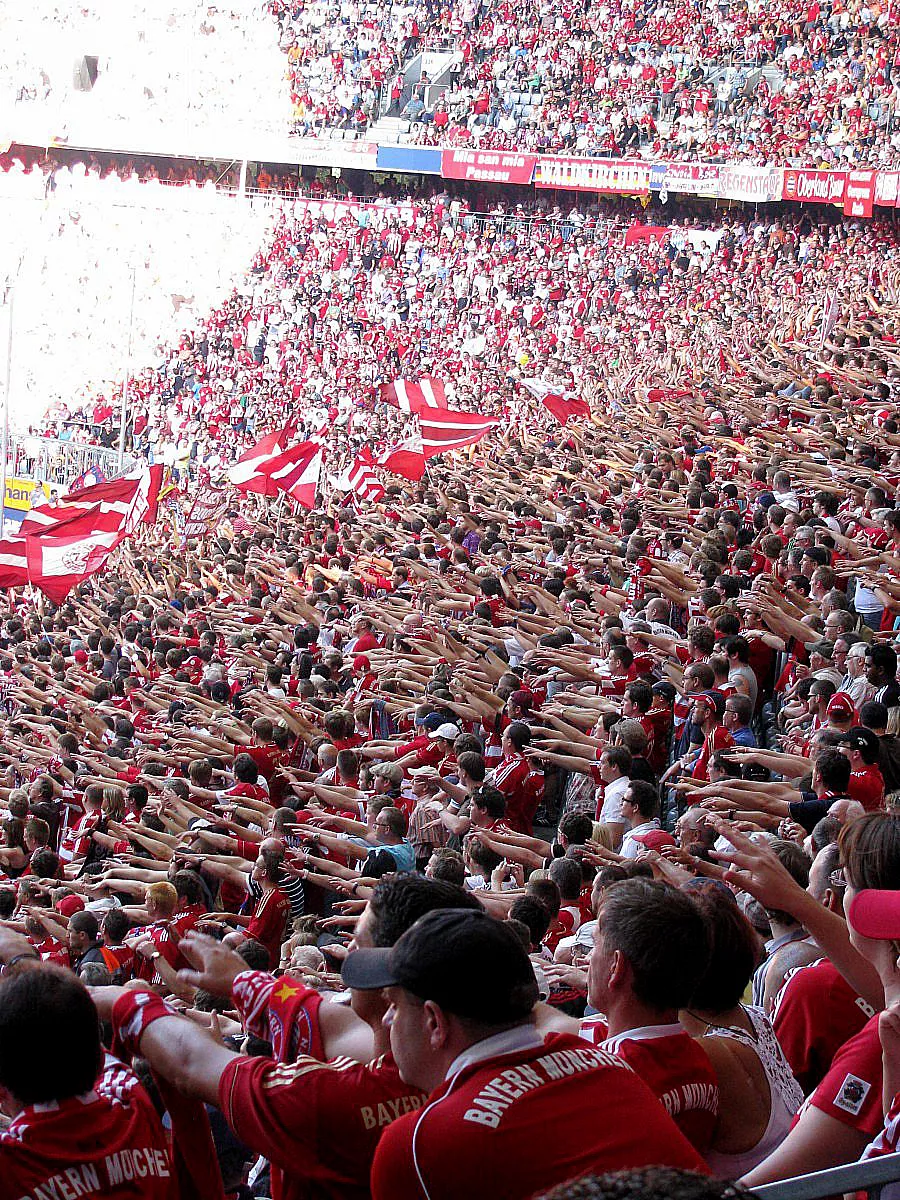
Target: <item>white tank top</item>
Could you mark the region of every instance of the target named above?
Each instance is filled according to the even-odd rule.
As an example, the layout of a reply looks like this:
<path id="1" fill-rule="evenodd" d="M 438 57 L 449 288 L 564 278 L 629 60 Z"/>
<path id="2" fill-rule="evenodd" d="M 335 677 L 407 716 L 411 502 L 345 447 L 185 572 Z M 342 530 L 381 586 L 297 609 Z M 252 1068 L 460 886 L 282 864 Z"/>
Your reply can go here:
<path id="1" fill-rule="evenodd" d="M 754 1050 L 763 1066 L 770 1090 L 770 1114 L 767 1126 L 761 1138 L 754 1147 L 739 1153 L 720 1153 L 710 1149 L 705 1156 L 712 1174 L 721 1178 L 733 1179 L 740 1178 L 766 1158 L 785 1138 L 791 1126 L 794 1116 L 804 1097 L 778 1042 L 770 1021 L 762 1008 L 751 1006 L 742 1006 L 754 1029 L 756 1040 L 740 1028 L 711 1026 L 705 1035 L 732 1039 Z"/>

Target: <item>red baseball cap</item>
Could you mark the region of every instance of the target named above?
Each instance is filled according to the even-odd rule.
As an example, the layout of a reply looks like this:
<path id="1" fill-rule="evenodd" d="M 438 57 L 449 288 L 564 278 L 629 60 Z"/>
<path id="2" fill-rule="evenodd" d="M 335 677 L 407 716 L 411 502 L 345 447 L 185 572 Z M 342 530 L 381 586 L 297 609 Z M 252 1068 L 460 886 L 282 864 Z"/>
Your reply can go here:
<path id="1" fill-rule="evenodd" d="M 851 901 L 848 912 L 849 923 L 859 934 L 873 939 L 892 940 L 900 937 L 900 890 L 865 889 L 857 893 Z"/>
<path id="2" fill-rule="evenodd" d="M 660 829 L 653 829 L 643 833 L 633 835 L 633 840 L 642 844 L 645 848 L 657 851 L 669 846 L 674 846 L 677 844 L 675 839 L 672 835 L 665 831 Z"/>
<path id="3" fill-rule="evenodd" d="M 85 908 L 85 902 L 81 897 L 73 894 L 63 897 L 56 905 L 57 911 L 64 916 L 69 917 L 75 913 Z"/>
<path id="4" fill-rule="evenodd" d="M 831 716 L 836 716 L 841 719 L 848 720 L 854 720 L 856 716 L 856 710 L 851 698 L 847 693 L 838 691 L 834 694 L 829 701 L 826 708 L 826 715 Z"/>

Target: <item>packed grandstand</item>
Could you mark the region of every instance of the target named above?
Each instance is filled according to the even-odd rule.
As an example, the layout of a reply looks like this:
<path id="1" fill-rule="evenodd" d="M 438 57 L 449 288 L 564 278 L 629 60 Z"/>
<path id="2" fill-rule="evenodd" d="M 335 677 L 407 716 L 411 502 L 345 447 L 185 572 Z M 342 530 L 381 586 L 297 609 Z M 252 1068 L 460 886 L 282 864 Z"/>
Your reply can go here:
<path id="1" fill-rule="evenodd" d="M 12 51 L 0 65 L 0 304 L 10 351 L 3 387 L 10 416 L 0 559 L 0 1200 L 86 1197 L 449 1200 L 487 1191 L 514 1200 L 685 1200 L 793 1194 L 795 1176 L 850 1166 L 803 1192 L 824 1197 L 899 1179 L 900 1093 L 900 424 L 900 266 L 896 11 L 878 3 L 420 3 L 123 3 L 57 10 L 55 36 L 37 37 L 44 5 L 0 16 Z"/>

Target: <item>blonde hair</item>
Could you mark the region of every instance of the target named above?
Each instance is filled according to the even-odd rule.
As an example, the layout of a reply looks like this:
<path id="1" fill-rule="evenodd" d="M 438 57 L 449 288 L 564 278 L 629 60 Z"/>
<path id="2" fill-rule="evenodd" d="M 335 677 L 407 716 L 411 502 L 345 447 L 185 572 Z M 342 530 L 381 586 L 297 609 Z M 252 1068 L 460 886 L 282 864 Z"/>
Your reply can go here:
<path id="1" fill-rule="evenodd" d="M 597 842 L 605 848 L 611 851 L 614 849 L 614 841 L 612 831 L 608 825 L 601 822 L 593 822 L 592 840 Z"/>
<path id="2" fill-rule="evenodd" d="M 154 909 L 164 917 L 169 917 L 174 913 L 177 905 L 177 893 L 175 887 L 167 882 L 161 881 L 148 886 L 145 895 L 145 901 L 148 906 L 152 905 Z"/>
<path id="3" fill-rule="evenodd" d="M 121 821 L 125 814 L 125 801 L 124 794 L 120 788 L 111 785 L 103 787 L 102 795 L 101 810 L 103 816 L 116 821 Z"/>

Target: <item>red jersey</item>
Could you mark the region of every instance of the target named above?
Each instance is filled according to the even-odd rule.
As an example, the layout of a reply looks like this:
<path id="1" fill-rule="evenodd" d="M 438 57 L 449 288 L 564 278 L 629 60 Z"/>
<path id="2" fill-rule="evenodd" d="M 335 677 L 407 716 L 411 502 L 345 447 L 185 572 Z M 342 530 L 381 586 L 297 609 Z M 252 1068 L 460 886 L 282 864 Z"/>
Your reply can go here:
<path id="1" fill-rule="evenodd" d="M 190 904 L 175 912 L 169 922 L 170 929 L 174 937 L 179 940 L 196 927 L 197 923 L 208 913 L 205 906 L 201 904 Z"/>
<path id="2" fill-rule="evenodd" d="M 286 923 L 291 911 L 290 898 L 280 888 L 275 887 L 264 892 L 257 904 L 252 917 L 246 928 L 247 936 L 259 942 L 268 949 L 270 964 L 278 965 L 281 945 Z"/>
<path id="3" fill-rule="evenodd" d="M 88 1196 L 106 1200 L 174 1200 L 177 1191 L 172 1175 L 166 1136 L 151 1101 L 133 1073 L 109 1055 L 93 1091 L 49 1105 L 25 1107 L 6 1130 L 0 1130 L 0 1156 L 3 1172 L 2 1193 L 3 1197 L 61 1196 Z"/>
<path id="4" fill-rule="evenodd" d="M 728 749 L 734 746 L 734 740 L 730 733 L 721 725 L 716 725 L 705 738 L 699 755 L 690 774 L 695 781 L 708 782 L 708 764 L 711 757 L 718 751 Z"/>
<path id="5" fill-rule="evenodd" d="M 772 1021 L 776 1036 L 793 1073 L 805 1095 L 809 1095 L 824 1078 L 841 1046 L 857 1034 L 874 1014 L 872 1007 L 854 991 L 829 959 L 824 958 L 814 963 L 795 968 L 788 973 L 774 1003 Z"/>
<path id="6" fill-rule="evenodd" d="M 528 759 L 519 755 L 503 757 L 493 772 L 490 782 L 504 794 L 507 803 L 506 820 L 515 832 L 531 835 L 533 828 L 533 819 L 538 805 L 543 795 L 544 778 L 542 773 L 534 769 Z"/>
<path id="7" fill-rule="evenodd" d="M 686 1137 L 702 1155 L 711 1145 L 719 1108 L 719 1093 L 717 1077 L 711 1062 L 697 1040 L 690 1036 L 679 1023 L 637 1028 L 600 1042 L 601 1048 L 623 1059 L 649 1086 Z"/>
<path id="8" fill-rule="evenodd" d="M 162 920 L 148 926 L 135 928 L 127 935 L 129 943 L 134 943 L 141 937 L 146 937 L 152 940 L 157 950 L 173 970 L 185 969 L 190 965 L 179 952 L 177 941 L 173 938 L 169 920 Z M 155 985 L 162 982 L 162 977 L 158 975 L 154 966 L 154 960 L 140 955 L 135 956 L 134 976 Z"/>
<path id="9" fill-rule="evenodd" d="M 236 977 L 233 984 L 232 995 L 246 1032 L 271 1043 L 276 1062 L 291 1062 L 304 1055 L 323 1060 L 326 1056 L 319 1021 L 319 1011 L 323 995 L 288 975 L 278 977 L 258 971 L 244 971 Z"/>
<path id="10" fill-rule="evenodd" d="M 847 788 L 847 794 L 853 799 L 861 803 L 867 812 L 880 811 L 884 806 L 884 780 L 879 767 L 875 764 L 863 766 L 860 770 L 851 772 L 850 778 Z"/>
<path id="11" fill-rule="evenodd" d="M 288 1065 L 275 1065 L 268 1059 L 237 1057 L 223 1071 L 219 1087 L 219 1105 L 228 1123 L 241 1140 L 272 1163 L 273 1200 L 367 1200 L 372 1159 L 383 1129 L 399 1116 L 421 1109 L 426 1095 L 402 1080 L 390 1055 L 364 1065 L 343 1057 L 326 1064 L 305 1056 Z"/>
<path id="12" fill-rule="evenodd" d="M 274 745 L 252 745 L 242 749 L 256 764 L 260 774 L 270 783 L 276 771 L 282 760 L 282 752 Z"/>
<path id="13" fill-rule="evenodd" d="M 564 1180 L 585 1174 L 660 1163 L 707 1173 L 707 1168 L 644 1082 L 620 1060 L 570 1034 L 552 1033 L 545 1039 L 531 1026 L 519 1026 L 471 1047 L 452 1064 L 446 1080 L 432 1093 L 424 1109 L 393 1122 L 384 1132 L 376 1150 L 371 1180 L 372 1200 L 457 1200 L 471 1191 L 473 1163 L 483 1180 L 502 1180 L 503 1200 L 524 1200 Z"/>
<path id="14" fill-rule="evenodd" d="M 838 1052 L 826 1076 L 800 1111 L 810 1104 L 839 1121 L 871 1136 L 879 1132 L 883 1125 L 882 1095 L 883 1069 L 882 1053 L 878 1031 L 878 1015 L 874 1015 L 866 1024 L 861 1031 L 844 1044 Z"/>

